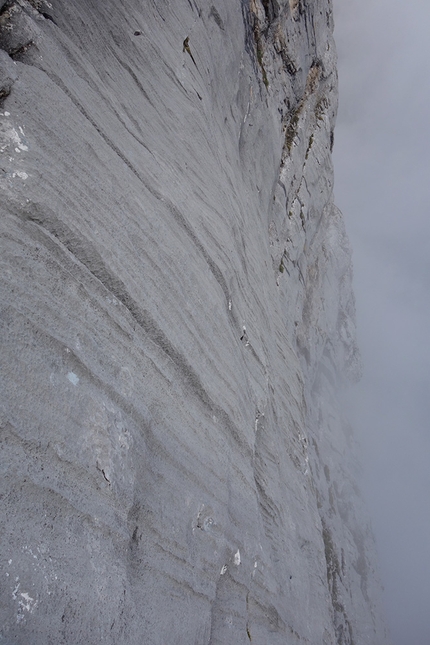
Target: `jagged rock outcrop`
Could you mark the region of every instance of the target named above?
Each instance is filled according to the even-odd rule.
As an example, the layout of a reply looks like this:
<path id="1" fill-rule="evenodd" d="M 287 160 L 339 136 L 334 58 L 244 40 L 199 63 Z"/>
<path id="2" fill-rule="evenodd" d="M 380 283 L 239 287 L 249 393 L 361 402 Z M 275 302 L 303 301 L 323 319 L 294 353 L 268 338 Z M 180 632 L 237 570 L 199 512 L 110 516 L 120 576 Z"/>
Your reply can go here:
<path id="1" fill-rule="evenodd" d="M 92 644 L 201 645 L 385 644 L 372 538 L 357 487 L 353 436 L 336 397 L 344 382 L 358 377 L 350 251 L 341 215 L 333 204 L 331 152 L 337 101 L 336 61 L 331 0 L 103 0 L 3 0 L 0 4 L 0 109 L 2 265 L 1 542 L 1 644 Z"/>

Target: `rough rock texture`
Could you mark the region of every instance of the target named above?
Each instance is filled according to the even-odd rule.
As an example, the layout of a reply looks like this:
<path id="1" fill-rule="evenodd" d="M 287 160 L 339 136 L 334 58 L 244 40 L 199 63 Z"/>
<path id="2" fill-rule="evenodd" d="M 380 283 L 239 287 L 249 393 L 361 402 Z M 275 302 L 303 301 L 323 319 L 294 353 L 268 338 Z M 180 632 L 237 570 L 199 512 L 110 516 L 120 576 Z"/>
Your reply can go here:
<path id="1" fill-rule="evenodd" d="M 8 644 L 287 645 L 384 645 L 386 638 L 380 614 L 373 541 L 355 482 L 354 442 L 336 395 L 344 382 L 358 377 L 350 255 L 341 215 L 333 204 L 331 152 L 337 96 L 331 0 L 77 0 L 1 0 L 0 9 L 0 89 L 2 330 L 0 643 Z"/>

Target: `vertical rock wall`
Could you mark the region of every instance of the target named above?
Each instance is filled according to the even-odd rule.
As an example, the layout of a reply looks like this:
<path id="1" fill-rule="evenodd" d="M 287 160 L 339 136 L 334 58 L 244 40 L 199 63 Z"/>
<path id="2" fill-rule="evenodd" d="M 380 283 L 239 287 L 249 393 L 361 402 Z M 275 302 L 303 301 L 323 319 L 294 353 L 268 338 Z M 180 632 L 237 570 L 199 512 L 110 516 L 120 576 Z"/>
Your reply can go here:
<path id="1" fill-rule="evenodd" d="M 0 1 L 1 298 L 1 527 L 0 644 L 222 645 L 338 645 L 385 644 L 372 539 L 356 485 L 353 438 L 336 397 L 344 382 L 358 377 L 350 253 L 341 215 L 333 204 L 331 153 L 337 96 L 331 0 L 50 0 Z"/>

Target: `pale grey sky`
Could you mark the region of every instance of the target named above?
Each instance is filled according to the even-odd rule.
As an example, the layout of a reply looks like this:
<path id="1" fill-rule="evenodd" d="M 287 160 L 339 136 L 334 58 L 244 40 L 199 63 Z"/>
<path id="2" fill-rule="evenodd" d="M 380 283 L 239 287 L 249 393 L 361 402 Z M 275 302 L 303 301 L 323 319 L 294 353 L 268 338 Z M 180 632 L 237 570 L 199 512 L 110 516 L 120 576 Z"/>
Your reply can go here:
<path id="1" fill-rule="evenodd" d="M 335 0 L 336 39 L 339 58 L 340 102 L 334 149 L 336 202 L 344 213 L 354 253 L 354 270 L 360 345 L 365 369 L 364 378 L 355 391 L 351 405 L 357 434 L 362 443 L 365 471 L 364 484 L 378 546 L 380 565 L 385 591 L 386 611 L 394 645 L 430 645 L 430 247 L 430 2 L 423 0 Z"/>

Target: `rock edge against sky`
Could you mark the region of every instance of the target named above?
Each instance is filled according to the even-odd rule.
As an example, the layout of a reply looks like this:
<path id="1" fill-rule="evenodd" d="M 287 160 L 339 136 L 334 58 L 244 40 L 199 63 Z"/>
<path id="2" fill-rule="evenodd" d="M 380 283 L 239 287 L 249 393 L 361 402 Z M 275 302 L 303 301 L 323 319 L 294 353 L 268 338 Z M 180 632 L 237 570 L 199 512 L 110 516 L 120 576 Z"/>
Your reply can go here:
<path id="1" fill-rule="evenodd" d="M 331 1 L 175 1 L 18 0 L 0 3 L 1 186 L 2 346 L 1 460 L 2 530 L 1 641 L 10 645 L 60 643 L 263 645 L 294 644 L 381 645 L 388 641 L 380 611 L 373 538 L 357 486 L 353 435 L 337 397 L 343 386 L 359 377 L 350 250 L 341 214 L 333 203 L 332 151 L 337 103 L 337 78 Z"/>

